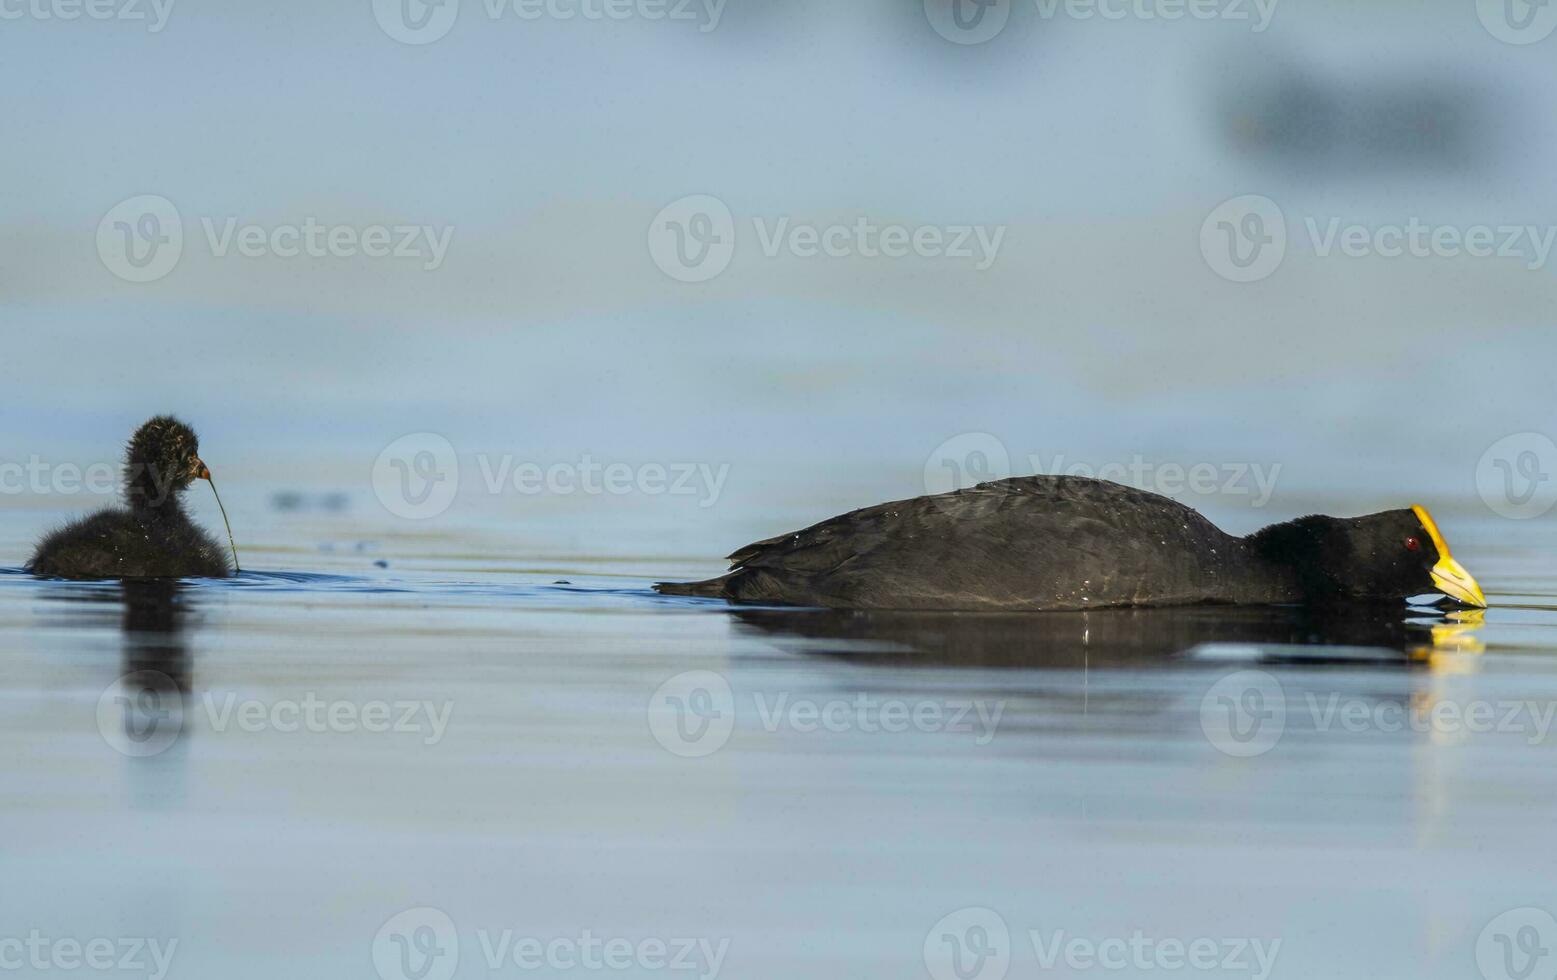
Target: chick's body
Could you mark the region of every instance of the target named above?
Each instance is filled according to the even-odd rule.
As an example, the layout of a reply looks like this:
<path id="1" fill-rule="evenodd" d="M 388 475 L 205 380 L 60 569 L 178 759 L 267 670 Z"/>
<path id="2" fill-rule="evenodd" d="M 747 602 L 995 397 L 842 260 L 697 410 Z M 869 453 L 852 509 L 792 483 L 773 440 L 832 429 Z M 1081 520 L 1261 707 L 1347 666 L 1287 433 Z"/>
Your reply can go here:
<path id="1" fill-rule="evenodd" d="M 185 513 L 180 496 L 194 480 L 210 476 L 198 454 L 198 439 L 187 425 L 169 416 L 158 416 L 139 427 L 128 447 L 124 493 L 126 506 L 109 508 L 50 533 L 41 540 L 26 569 L 36 575 L 74 579 L 131 578 L 225 577 L 233 573 L 221 545 Z"/>
<path id="2" fill-rule="evenodd" d="M 227 577 L 232 572 L 222 545 L 180 511 L 176 517 L 145 518 L 125 508 L 110 508 L 75 522 L 44 537 L 27 569 L 40 576 L 81 579 L 111 578 Z"/>

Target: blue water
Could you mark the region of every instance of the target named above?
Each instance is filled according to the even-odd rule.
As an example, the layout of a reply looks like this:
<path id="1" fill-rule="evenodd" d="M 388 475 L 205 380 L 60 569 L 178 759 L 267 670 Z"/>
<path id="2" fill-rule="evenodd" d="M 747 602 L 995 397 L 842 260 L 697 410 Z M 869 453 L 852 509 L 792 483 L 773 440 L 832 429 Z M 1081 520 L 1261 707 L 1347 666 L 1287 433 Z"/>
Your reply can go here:
<path id="1" fill-rule="evenodd" d="M 499 521 L 408 537 L 403 523 L 359 507 L 298 516 L 246 498 L 233 492 L 243 575 L 149 594 L 117 585 L 35 581 L 17 571 L 33 533 L 63 514 L 42 503 L 0 519 L 0 628 L 5 672 L 2 919 L 51 936 L 176 939 L 168 977 L 393 976 L 458 964 L 454 976 L 526 976 L 511 947 L 526 937 L 578 952 L 590 937 L 628 941 L 621 968 L 571 968 L 581 975 L 944 976 L 948 943 L 992 938 L 1015 976 L 1086 973 L 1079 962 L 1041 965 L 1055 938 L 1153 943 L 1260 940 L 1275 977 L 1475 976 L 1484 929 L 1520 934 L 1503 912 L 1548 903 L 1556 863 L 1545 840 L 1554 791 L 1550 714 L 1557 703 L 1557 580 L 1545 569 L 1550 528 L 1439 515 L 1493 604 L 1483 615 L 1419 602 L 1388 616 L 1337 621 L 1288 610 L 1204 609 L 979 617 L 746 610 L 653 594 L 652 580 L 715 571 L 711 557 L 658 553 L 625 530 L 619 552 L 526 535 Z M 689 549 L 782 511 L 824 506 L 792 498 L 688 529 Z M 656 969 L 654 942 L 693 941 L 687 970 Z M 586 527 L 597 505 L 578 500 L 564 527 Z M 1252 953 L 1233 961 L 1232 976 L 1263 975 Z M 1481 704 L 1501 713 L 1489 726 L 1468 723 Z M 367 729 L 380 703 L 388 730 Z"/>

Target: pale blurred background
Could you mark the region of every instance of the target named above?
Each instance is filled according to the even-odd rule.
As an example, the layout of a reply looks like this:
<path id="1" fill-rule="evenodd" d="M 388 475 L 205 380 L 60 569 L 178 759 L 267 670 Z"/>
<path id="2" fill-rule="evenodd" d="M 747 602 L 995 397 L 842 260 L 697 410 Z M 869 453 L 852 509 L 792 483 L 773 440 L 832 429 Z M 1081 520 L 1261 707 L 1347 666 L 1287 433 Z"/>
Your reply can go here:
<path id="1" fill-rule="evenodd" d="M 1477 462 L 1503 436 L 1552 428 L 1546 377 L 1557 354 L 1553 269 L 1522 258 L 1319 256 L 1305 225 L 1554 226 L 1557 190 L 1550 178 L 1557 66 L 1546 7 L 1511 8 L 1535 19 L 1524 32 L 1496 29 L 1502 3 L 1225 3 L 1216 19 L 1077 19 L 1071 6 L 994 0 L 979 28 L 1005 23 L 988 41 L 954 30 L 980 10 L 969 0 L 733 1 L 687 6 L 687 20 L 492 17 L 488 1 L 281 3 L 188 3 L 134 8 L 145 20 L 10 18 L 0 33 L 8 152 L 0 156 L 0 281 L 10 351 L 0 363 L 6 459 L 111 459 L 132 426 L 152 412 L 175 410 L 195 423 L 237 509 L 252 524 L 272 493 L 307 474 L 360 495 L 377 453 L 406 432 L 441 433 L 460 451 L 552 460 L 704 461 L 732 468 L 712 515 L 680 498 L 642 502 L 637 524 L 689 530 L 698 548 L 727 542 L 799 486 L 825 498 L 792 514 L 924 491 L 923 467 L 942 443 L 963 433 L 993 433 L 1023 473 L 1031 455 L 1091 464 L 1133 459 L 1282 466 L 1270 513 L 1284 518 L 1318 497 L 1397 506 L 1406 497 L 1477 509 Z M 767 257 L 753 222 L 849 226 L 862 215 L 876 225 L 1004 227 L 994 263 L 945 258 Z M 431 226 L 449 239 L 439 268 L 420 258 L 214 256 L 203 225 L 300 225 L 309 217 L 326 226 Z M 734 260 L 709 282 L 682 283 L 657 267 L 647 241 L 659 210 L 690 194 L 714 195 L 734 215 Z M 1285 260 L 1258 282 L 1229 282 L 1203 256 L 1201 226 L 1224 200 L 1253 193 L 1279 204 L 1288 228 Z M 144 194 L 167 198 L 182 219 L 183 253 L 161 279 L 125 282 L 98 253 L 98 225 L 118 204 Z M 1268 518 L 1225 496 L 1202 503 L 1243 531 Z"/>

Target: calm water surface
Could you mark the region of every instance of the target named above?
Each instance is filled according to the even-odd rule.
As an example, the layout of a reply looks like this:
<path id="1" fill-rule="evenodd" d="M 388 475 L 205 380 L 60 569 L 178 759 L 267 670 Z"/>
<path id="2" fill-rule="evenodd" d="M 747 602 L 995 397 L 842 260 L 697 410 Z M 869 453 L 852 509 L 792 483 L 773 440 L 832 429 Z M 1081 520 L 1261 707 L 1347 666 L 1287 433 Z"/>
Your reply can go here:
<path id="1" fill-rule="evenodd" d="M 986 978 L 1051 974 L 1474 978 L 1503 954 L 1515 972 L 1557 937 L 1500 914 L 1529 906 L 1557 911 L 1557 855 L 1548 841 L 1557 791 L 1557 590 L 1550 521 L 1500 522 L 1467 506 L 1439 520 L 1494 604 L 1482 617 L 1419 604 L 1386 616 L 1318 617 L 1293 610 L 1191 610 L 996 617 L 745 610 L 652 595 L 651 580 L 715 572 L 709 555 L 790 525 L 730 519 L 683 540 L 581 502 L 548 533 L 495 521 L 416 530 L 356 502 L 306 496 L 234 506 L 247 571 L 235 580 L 160 589 L 34 581 L 18 571 L 37 532 L 66 513 L 46 503 L 5 511 L 0 529 L 0 623 L 5 677 L 2 920 L 7 934 L 178 940 L 167 977 L 589 976 Z M 1079 955 L 1043 960 L 1057 939 L 1146 950 L 1107 970 Z M 1216 970 L 1162 967 L 1196 939 L 1216 944 Z M 512 952 L 526 938 L 562 958 L 538 970 Z M 612 966 L 590 940 L 625 939 Z M 1264 967 L 1246 940 L 1274 955 Z"/>

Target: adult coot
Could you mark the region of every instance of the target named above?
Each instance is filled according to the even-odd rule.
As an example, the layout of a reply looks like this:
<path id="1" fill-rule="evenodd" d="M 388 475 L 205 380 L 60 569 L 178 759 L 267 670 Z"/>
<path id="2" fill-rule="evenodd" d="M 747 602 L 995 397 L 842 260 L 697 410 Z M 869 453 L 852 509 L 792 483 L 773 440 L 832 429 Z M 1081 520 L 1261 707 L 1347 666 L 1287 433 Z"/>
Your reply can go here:
<path id="1" fill-rule="evenodd" d="M 739 602 L 869 609 L 1040 610 L 1202 603 L 1282 603 L 1345 600 L 1395 600 L 1436 590 L 1471 606 L 1487 605 L 1478 583 L 1455 561 L 1429 513 L 1420 506 L 1355 518 L 1312 516 L 1270 526 L 1243 538 L 1224 533 L 1191 508 L 1160 495 L 1102 480 L 1062 476 L 1031 476 L 985 483 L 970 489 L 878 505 L 847 513 L 802 530 L 751 544 L 729 556 L 732 572 L 704 582 L 658 584 L 664 594 L 718 598 Z"/>
<path id="2" fill-rule="evenodd" d="M 143 424 L 132 437 L 127 452 L 124 493 L 126 507 L 106 509 L 46 535 L 40 543 L 26 570 L 40 576 L 80 579 L 119 578 L 227 577 L 233 573 L 220 544 L 187 516 L 179 497 L 195 479 L 210 479 L 209 471 L 199 456 L 198 438 L 190 427 L 170 416 L 158 416 Z"/>

